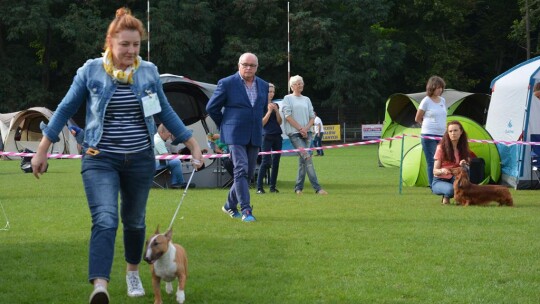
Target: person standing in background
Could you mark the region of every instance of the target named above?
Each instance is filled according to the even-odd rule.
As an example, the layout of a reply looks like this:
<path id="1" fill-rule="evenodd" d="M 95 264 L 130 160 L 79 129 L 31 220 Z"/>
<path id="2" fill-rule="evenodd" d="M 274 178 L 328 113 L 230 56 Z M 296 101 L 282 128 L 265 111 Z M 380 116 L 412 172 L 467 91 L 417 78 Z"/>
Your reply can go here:
<path id="1" fill-rule="evenodd" d="M 293 93 L 285 96 L 283 100 L 283 111 L 285 118 L 285 132 L 289 137 L 293 146 L 297 149 L 304 149 L 309 148 L 311 141 L 311 128 L 315 119 L 315 115 L 310 98 L 301 94 L 304 88 L 303 78 L 297 75 L 290 78 L 289 85 Z M 323 195 L 328 194 L 319 184 L 311 156 L 307 151 L 303 150 L 298 152 L 299 157 L 298 162 L 298 172 L 294 191 L 298 195 L 302 195 L 304 184 L 306 173 L 316 194 Z"/>
<path id="2" fill-rule="evenodd" d="M 313 127 L 314 131 L 313 146 L 316 147 L 322 147 L 322 139 L 324 135 L 324 126 L 322 121 L 315 111 L 314 113 L 316 116 L 315 118 Z M 322 149 L 317 149 L 316 151 L 316 155 L 314 156 L 324 156 L 324 150 Z"/>
<path id="3" fill-rule="evenodd" d="M 253 222 L 257 220 L 253 215 L 250 202 L 249 183 L 253 176 L 257 163 L 257 158 L 262 142 L 262 121 L 267 105 L 269 86 L 267 82 L 255 75 L 258 67 L 258 59 L 255 54 L 245 53 L 240 56 L 238 63 L 238 73 L 219 80 L 216 88 L 206 107 L 207 112 L 219 128 L 221 141 L 228 145 L 233 165 L 233 184 L 229 192 L 227 201 L 222 208 L 223 212 L 234 218 L 241 218 L 245 222 Z M 241 208 L 241 214 L 237 209 L 239 203 Z"/>
<path id="4" fill-rule="evenodd" d="M 106 304 L 110 301 L 107 289 L 113 262 L 116 236 L 120 219 L 123 225 L 124 258 L 127 264 L 126 272 L 127 293 L 129 297 L 142 297 L 145 293 L 138 271 L 141 260 L 146 231 L 145 217 L 147 201 L 155 170 L 155 161 L 153 136 L 157 130 L 153 115 L 159 118 L 175 136 L 178 142 L 182 142 L 193 151 L 193 166 L 199 169 L 202 164 L 202 155 L 197 142 L 170 105 L 164 93 L 157 67 L 139 56 L 141 41 L 145 33 L 143 23 L 133 16 L 127 7 L 117 9 L 115 18 L 108 27 L 103 57 L 88 60 L 77 72 L 71 86 L 47 125 L 42 122 L 41 126 L 43 137 L 31 162 L 34 176 L 39 179 L 47 167 L 47 151 L 53 142 L 58 142 L 61 130 L 82 104 L 86 104 L 86 114 L 81 171 L 85 191 L 92 220 L 92 225 L 89 246 L 88 280 L 94 287 L 89 299 L 90 304 Z"/>
<path id="5" fill-rule="evenodd" d="M 169 160 L 156 160 L 156 170 L 164 168 L 168 168 L 171 173 L 171 188 L 176 189 L 184 189 L 188 185 L 183 176 L 182 163 L 180 159 L 171 159 Z M 171 154 L 167 147 L 166 142 L 167 140 L 172 139 L 172 135 L 162 123 L 158 127 L 157 132 L 154 136 L 154 151 L 155 155 Z M 191 183 L 189 188 L 194 188 L 197 186 L 193 183 Z"/>
<path id="6" fill-rule="evenodd" d="M 275 92 L 275 85 L 269 82 L 268 104 L 266 113 L 262 120 L 263 126 L 263 141 L 262 152 L 279 151 L 282 149 L 282 138 L 281 136 L 282 132 L 281 127 L 282 119 L 279 110 L 279 105 L 272 102 Z M 276 187 L 278 173 L 281 154 L 266 154 L 268 155 L 263 155 L 261 165 L 260 164 L 257 180 L 257 194 L 264 194 L 265 192 L 263 185 L 263 178 L 271 165 L 271 171 L 269 183 L 271 193 L 278 193 L 279 191 Z"/>
<path id="7" fill-rule="evenodd" d="M 432 188 L 433 178 L 434 156 L 439 140 L 426 138 L 424 137 L 442 137 L 446 129 L 447 108 L 445 99 L 441 96 L 445 88 L 445 82 L 440 76 L 433 76 L 428 79 L 426 86 L 426 97 L 423 98 L 420 104 L 415 117 L 415 121 L 421 124 L 421 142 L 427 165 L 427 170 L 429 187 Z"/>

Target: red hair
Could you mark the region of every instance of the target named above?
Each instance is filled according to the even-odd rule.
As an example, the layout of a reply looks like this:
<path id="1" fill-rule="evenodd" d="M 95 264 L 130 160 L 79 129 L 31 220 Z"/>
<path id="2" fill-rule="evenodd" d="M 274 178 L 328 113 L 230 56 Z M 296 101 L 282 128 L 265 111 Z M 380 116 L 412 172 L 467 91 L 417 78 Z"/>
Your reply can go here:
<path id="1" fill-rule="evenodd" d="M 145 39 L 146 32 L 142 22 L 131 14 L 131 10 L 126 7 L 121 8 L 117 9 L 115 18 L 110 24 L 108 28 L 105 42 L 104 49 L 108 48 L 108 40 L 113 37 L 119 32 L 125 30 L 135 30 L 139 32 L 141 39 Z"/>

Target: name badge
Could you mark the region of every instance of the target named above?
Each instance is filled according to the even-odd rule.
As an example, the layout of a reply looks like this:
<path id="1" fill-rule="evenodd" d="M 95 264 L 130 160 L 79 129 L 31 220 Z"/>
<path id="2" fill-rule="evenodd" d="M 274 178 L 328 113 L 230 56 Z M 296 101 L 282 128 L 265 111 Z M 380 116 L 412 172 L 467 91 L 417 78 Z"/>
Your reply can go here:
<path id="1" fill-rule="evenodd" d="M 161 112 L 161 107 L 156 93 L 149 93 L 148 95 L 142 98 L 143 109 L 145 117 L 147 117 L 155 114 Z"/>

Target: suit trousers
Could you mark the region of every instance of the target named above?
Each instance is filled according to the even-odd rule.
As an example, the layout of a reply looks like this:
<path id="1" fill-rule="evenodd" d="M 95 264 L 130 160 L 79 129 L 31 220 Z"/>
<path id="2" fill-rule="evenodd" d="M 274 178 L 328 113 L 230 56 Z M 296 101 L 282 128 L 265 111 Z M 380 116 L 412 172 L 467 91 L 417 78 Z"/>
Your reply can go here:
<path id="1" fill-rule="evenodd" d="M 250 202 L 249 183 L 253 176 L 256 165 L 257 158 L 260 147 L 249 144 L 247 145 L 229 145 L 229 150 L 233 165 L 233 184 L 229 191 L 228 198 L 226 205 L 227 208 L 237 210 L 237 206 L 239 203 L 242 211 L 251 210 Z"/>

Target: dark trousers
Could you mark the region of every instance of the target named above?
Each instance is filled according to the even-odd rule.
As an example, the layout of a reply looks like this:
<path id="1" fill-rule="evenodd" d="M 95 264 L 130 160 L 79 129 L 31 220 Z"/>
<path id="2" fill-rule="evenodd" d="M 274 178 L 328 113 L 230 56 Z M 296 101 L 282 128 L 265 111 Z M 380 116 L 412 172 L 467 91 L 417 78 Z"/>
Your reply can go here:
<path id="1" fill-rule="evenodd" d="M 319 136 L 315 135 L 313 141 L 313 146 L 316 147 L 322 147 L 322 140 L 324 133 L 325 132 L 320 132 L 320 134 Z M 322 149 L 318 150 L 316 150 L 318 156 L 319 155 L 324 155 L 324 150 Z"/>
<path id="2" fill-rule="evenodd" d="M 271 166 L 271 173 L 269 183 L 271 189 L 275 189 L 276 187 L 278 173 L 279 169 L 279 165 L 281 154 L 269 154 L 267 155 L 263 155 L 261 164 L 259 168 L 257 180 L 257 189 L 263 189 L 263 179 L 269 167 Z M 263 136 L 263 141 L 262 152 L 276 151 L 280 151 L 282 148 L 282 138 L 280 134 L 268 134 Z"/>

